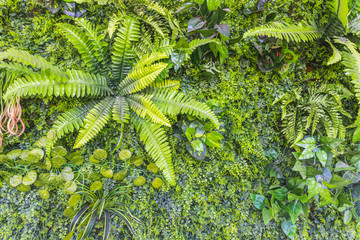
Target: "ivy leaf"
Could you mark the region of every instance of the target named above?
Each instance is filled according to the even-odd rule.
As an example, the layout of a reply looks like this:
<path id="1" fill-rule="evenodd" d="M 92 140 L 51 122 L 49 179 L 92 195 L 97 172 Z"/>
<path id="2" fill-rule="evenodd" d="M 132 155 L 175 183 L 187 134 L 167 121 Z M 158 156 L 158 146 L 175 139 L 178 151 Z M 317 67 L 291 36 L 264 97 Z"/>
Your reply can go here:
<path id="1" fill-rule="evenodd" d="M 228 25 L 226 24 L 219 24 L 214 26 L 221 35 L 222 36 L 220 36 L 223 41 L 226 41 L 230 39 L 229 37 L 230 33 L 230 29 Z"/>
<path id="2" fill-rule="evenodd" d="M 301 202 L 297 202 L 297 201 L 295 202 L 291 202 L 288 206 L 288 212 L 290 216 L 292 223 L 295 224 L 298 216 L 299 216 L 302 211 L 302 206 Z"/>
<path id="3" fill-rule="evenodd" d="M 192 139 L 192 135 L 195 134 L 195 128 L 189 127 L 191 128 L 187 128 L 185 132 L 185 135 L 190 142 Z"/>
<path id="4" fill-rule="evenodd" d="M 348 170 L 354 170 L 355 168 L 350 166 L 347 164 L 341 161 L 340 161 L 336 163 L 335 167 L 334 172 L 338 172 Z"/>
<path id="5" fill-rule="evenodd" d="M 296 162 L 292 170 L 294 171 L 298 171 L 304 180 L 307 177 L 306 172 L 306 168 L 301 161 L 296 161 Z"/>
<path id="6" fill-rule="evenodd" d="M 284 220 L 281 224 L 281 227 L 283 231 L 286 235 L 287 236 L 291 239 L 293 240 L 296 232 L 297 227 L 295 226 L 297 225 L 293 225 L 291 221 Z"/>
<path id="7" fill-rule="evenodd" d="M 204 149 L 204 145 L 202 141 L 200 140 L 195 140 L 191 142 L 191 144 L 195 151 L 202 152 Z"/>
<path id="8" fill-rule="evenodd" d="M 325 164 L 326 166 L 327 159 L 327 155 L 326 151 L 322 150 L 316 152 L 316 156 L 324 168 Z"/>
<path id="9" fill-rule="evenodd" d="M 287 188 L 283 187 L 280 188 L 275 190 L 270 190 L 266 192 L 270 194 L 271 194 L 277 199 L 280 201 L 282 201 L 286 199 L 288 191 Z"/>
<path id="10" fill-rule="evenodd" d="M 312 158 L 316 155 L 314 153 L 315 145 L 310 145 L 310 146 L 303 150 L 303 151 L 299 157 L 299 160 L 311 159 Z"/>
<path id="11" fill-rule="evenodd" d="M 343 187 L 352 183 L 352 182 L 345 179 L 339 176 L 340 175 L 333 174 L 330 183 L 323 182 L 326 187 L 331 188 L 339 188 Z"/>
<path id="12" fill-rule="evenodd" d="M 332 175 L 331 171 L 327 168 L 323 168 L 323 178 L 325 182 L 330 183 L 331 179 L 332 179 Z"/>
<path id="13" fill-rule="evenodd" d="M 207 6 L 209 11 L 213 11 L 215 10 L 220 6 L 221 2 L 220 0 L 207 0 Z"/>
<path id="14" fill-rule="evenodd" d="M 321 198 L 324 200 L 325 205 L 329 203 L 333 203 L 334 205 L 334 201 L 329 190 L 326 188 L 324 189 L 322 189 L 322 191 L 320 193 Z"/>
<path id="15" fill-rule="evenodd" d="M 251 194 L 252 200 L 254 205 L 257 209 L 262 210 L 264 208 L 265 204 L 265 197 L 261 195 Z"/>
<path id="16" fill-rule="evenodd" d="M 265 208 L 263 208 L 262 211 L 262 215 L 264 222 L 265 225 L 267 225 L 271 219 L 271 214 L 269 210 Z"/>
<path id="17" fill-rule="evenodd" d="M 348 171 L 344 173 L 343 178 L 353 183 L 355 183 L 359 182 L 360 178 L 355 172 L 351 171 Z"/>

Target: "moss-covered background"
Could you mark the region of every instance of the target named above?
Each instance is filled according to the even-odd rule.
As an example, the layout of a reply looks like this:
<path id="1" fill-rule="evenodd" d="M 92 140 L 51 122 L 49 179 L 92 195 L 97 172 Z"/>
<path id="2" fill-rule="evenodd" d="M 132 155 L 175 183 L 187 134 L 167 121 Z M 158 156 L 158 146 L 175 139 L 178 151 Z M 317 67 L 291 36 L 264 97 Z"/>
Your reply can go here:
<path id="1" fill-rule="evenodd" d="M 342 72 L 340 64 L 328 67 L 324 64 L 330 55 L 325 46 L 318 42 L 291 46 L 300 59 L 287 75 L 280 75 L 274 71 L 266 74 L 259 71 L 256 64 L 257 53 L 250 39 L 241 41 L 230 49 L 230 57 L 221 65 L 217 66 L 220 72 L 214 75 L 200 70 L 190 65 L 182 68 L 177 76 L 182 83 L 181 87 L 183 91 L 207 103 L 220 111 L 218 115 L 225 125 L 225 144 L 221 150 L 210 148 L 204 161 L 194 160 L 186 150 L 185 143 L 174 137 L 170 138 L 177 181 L 177 187 L 164 186 L 157 191 L 149 183 L 156 177 L 164 178 L 161 173 L 153 174 L 146 170 L 146 163 L 138 167 L 119 160 L 117 156 L 109 156 L 118 162 L 115 169 L 128 169 L 128 175 L 123 182 L 131 184 L 139 175 L 146 176 L 147 182 L 143 187 L 131 187 L 130 193 L 134 201 L 125 203 L 142 222 L 141 226 L 134 223 L 137 239 L 286 239 L 280 228 L 280 222 L 272 221 L 268 226 L 264 225 L 260 211 L 255 210 L 250 198 L 250 193 L 260 193 L 268 187 L 268 181 L 263 175 L 265 165 L 270 162 L 264 155 L 265 149 L 274 148 L 280 155 L 277 164 L 286 172 L 293 164 L 280 133 L 280 108 L 271 105 L 276 96 L 294 87 L 319 81 L 334 83 L 346 78 Z M 76 50 L 62 38 L 53 24 L 62 20 L 63 13 L 51 14 L 38 0 L 0 0 L 0 52 L 12 47 L 41 55 L 56 65 L 77 68 L 82 64 Z M 63 215 L 69 197 L 60 190 L 53 191 L 49 200 L 43 200 L 39 197 L 36 187 L 26 194 L 4 184 L 0 189 L 0 239 L 61 239 L 67 234 L 70 219 Z M 262 23 L 267 19 L 298 21 L 317 17 L 326 7 L 327 2 L 322 0 L 310 0 L 292 1 L 276 0 L 267 5 L 265 11 L 256 11 L 257 0 L 230 0 L 226 2 L 231 11 L 226 20 L 235 36 L 240 36 L 247 30 Z M 27 133 L 18 139 L 5 139 L 3 152 L 16 148 L 27 149 L 49 130 L 57 114 L 63 109 L 68 108 L 71 102 L 48 99 L 44 101 L 34 100 L 22 102 L 27 126 Z M 329 207 L 319 207 L 313 205 L 308 221 L 303 216 L 298 223 L 298 239 L 359 239 L 360 234 L 354 223 L 343 225 L 339 212 Z M 108 150 L 116 144 L 118 133 L 110 123 L 106 129 L 81 151 L 88 157 L 97 147 Z M 88 12 L 85 17 L 98 24 L 106 24 L 115 9 L 104 5 L 87 5 Z M 132 151 L 133 155 L 142 155 L 149 161 L 134 130 L 129 127 L 123 147 Z M 131 239 L 125 226 L 120 221 L 112 226 L 112 239 Z M 70 151 L 76 134 L 68 136 L 60 143 Z M 162 4 L 175 9 L 185 1 L 161 0 Z M 178 15 L 180 22 L 185 24 L 191 16 Z M 108 179 L 103 187 L 110 188 L 115 184 Z M 349 101 L 347 110 L 355 112 L 354 106 Z M 89 167 L 89 171 L 98 171 L 97 167 Z M 93 239 L 100 238 L 94 230 Z"/>

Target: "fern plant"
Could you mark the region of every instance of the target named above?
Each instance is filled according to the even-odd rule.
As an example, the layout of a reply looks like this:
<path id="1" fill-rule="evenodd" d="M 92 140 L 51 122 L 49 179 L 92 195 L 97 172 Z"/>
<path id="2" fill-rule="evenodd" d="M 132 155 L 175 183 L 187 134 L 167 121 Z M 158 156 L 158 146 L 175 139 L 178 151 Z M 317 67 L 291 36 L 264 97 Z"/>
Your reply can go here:
<path id="1" fill-rule="evenodd" d="M 324 84 L 319 87 L 313 86 L 308 89 L 307 93 L 301 88 L 294 89 L 276 99 L 272 104 L 281 103 L 283 133 L 288 142 L 293 146 L 299 141 L 304 138 L 305 134 L 309 134 L 314 135 L 316 130 L 320 131 L 317 135 L 324 131 L 328 137 L 343 139 L 345 136 L 345 128 L 343 124 L 342 116 L 346 116 L 350 118 L 352 116 L 343 109 L 341 99 L 350 97 L 353 94 L 347 89 L 339 84 Z"/>
<path id="2" fill-rule="evenodd" d="M 20 98 L 36 96 L 45 97 L 53 96 L 79 99 L 93 99 L 90 101 L 84 102 L 60 115 L 51 129 L 57 133 L 47 148 L 52 147 L 56 140 L 76 130 L 80 130 L 75 142 L 74 148 L 80 148 L 98 134 L 112 118 L 117 122 L 122 136 L 124 124 L 133 123 L 140 134 L 140 138 L 145 144 L 145 149 L 162 171 L 170 184 L 175 184 L 175 179 L 170 147 L 163 126 L 171 127 L 171 123 L 166 116 L 175 116 L 179 114 L 188 114 L 203 119 L 210 119 L 217 128 L 220 122 L 206 104 L 197 101 L 177 90 L 179 82 L 166 80 L 169 72 L 169 67 L 173 66 L 169 57 L 175 51 L 182 51 L 189 55 L 196 47 L 209 41 L 191 42 L 176 48 L 176 43 L 160 36 L 154 25 L 144 23 L 135 15 L 130 13 L 126 14 L 120 13 L 113 28 L 117 29 L 113 44 L 112 50 L 110 50 L 103 34 L 95 27 L 84 19 L 74 19 L 76 26 L 61 22 L 57 26 L 65 37 L 70 41 L 79 52 L 86 66 L 86 71 L 80 70 L 62 70 L 52 65 L 40 56 L 33 56 L 27 52 L 13 49 L 0 53 L 0 59 L 8 59 L 11 63 L 3 63 L 3 68 L 21 74 L 8 88 L 3 97 L 8 106 L 19 104 Z"/>
<path id="3" fill-rule="evenodd" d="M 255 36 L 266 35 L 289 41 L 300 42 L 313 41 L 322 38 L 329 44 L 333 52 L 327 63 L 329 65 L 342 61 L 342 63 L 345 67 L 345 73 L 351 77 L 353 85 L 354 85 L 357 98 L 360 104 L 360 55 L 355 44 L 348 39 L 353 38 L 360 38 L 360 1 L 356 0 L 332 0 L 329 4 L 329 9 L 331 12 L 331 16 L 329 19 L 327 24 L 323 26 L 319 26 L 313 21 L 309 23 L 291 24 L 275 22 L 258 27 L 248 31 L 244 34 L 244 38 Z M 352 126 L 357 127 L 353 140 L 358 142 L 360 139 L 360 113 L 357 120 Z M 345 46 L 344 50 L 339 50 L 337 46 Z"/>

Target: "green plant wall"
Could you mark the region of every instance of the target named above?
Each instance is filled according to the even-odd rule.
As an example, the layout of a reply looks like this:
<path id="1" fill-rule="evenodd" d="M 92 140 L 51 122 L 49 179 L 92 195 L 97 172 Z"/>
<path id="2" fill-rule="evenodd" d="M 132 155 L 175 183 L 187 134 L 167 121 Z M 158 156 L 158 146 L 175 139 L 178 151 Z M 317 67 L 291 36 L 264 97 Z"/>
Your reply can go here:
<path id="1" fill-rule="evenodd" d="M 111 124 L 91 142 L 80 150 L 87 160 L 96 148 L 103 148 L 109 152 L 109 160 L 114 171 L 126 170 L 127 175 L 123 182 L 130 185 L 130 195 L 134 201 L 128 200 L 124 203 L 143 224 L 134 224 L 136 239 L 287 239 L 280 227 L 280 219 L 264 225 L 261 214 L 252 204 L 250 193 L 262 193 L 269 184 L 269 179 L 264 177 L 264 167 L 273 161 L 265 157 L 265 149 L 274 148 L 281 157 L 275 162 L 287 175 L 292 166 L 290 151 L 281 132 L 280 107 L 271 104 L 278 96 L 290 89 L 320 82 L 336 83 L 344 80 L 350 82 L 343 73 L 341 65 L 325 66 L 330 55 L 326 45 L 316 42 L 304 45 L 291 44 L 292 50 L 300 57 L 287 74 L 281 75 L 276 72 L 262 73 L 256 65 L 257 52 L 253 44 L 254 38 L 241 41 L 230 48 L 228 57 L 222 65 L 217 65 L 219 72 L 215 74 L 202 71 L 190 64 L 180 69 L 175 80 L 181 80 L 181 90 L 207 103 L 218 115 L 225 126 L 225 143 L 221 149 L 208 148 L 207 157 L 202 161 L 193 158 L 186 149 L 184 142 L 171 135 L 170 139 L 177 184 L 174 188 L 165 183 L 160 189 L 154 189 L 151 183 L 156 177 L 164 179 L 161 173 L 153 173 L 146 168 L 150 161 L 133 127 L 129 126 L 121 148 L 130 150 L 133 156 L 143 156 L 144 162 L 139 167 L 128 161 L 121 161 L 118 156 L 110 153 L 117 143 L 119 134 Z M 0 1 L 0 53 L 12 47 L 40 54 L 55 65 L 80 69 L 82 63 L 76 50 L 62 38 L 54 25 L 65 17 L 60 13 L 52 14 L 37 0 Z M 69 196 L 60 189 L 53 190 L 48 200 L 41 199 L 35 186 L 30 192 L 21 192 L 4 184 L 0 188 L 0 239 L 63 239 L 69 231 L 71 210 L 67 210 Z M 276 0 L 266 5 L 266 10 L 258 11 L 256 0 L 231 0 L 226 2 L 231 11 L 225 19 L 235 37 L 241 36 L 245 31 L 263 23 L 264 19 L 277 21 L 309 19 L 320 14 L 325 8 L 325 0 L 312 0 L 290 1 Z M 72 102 L 67 100 L 59 101 L 55 99 L 23 101 L 24 117 L 27 127 L 26 133 L 19 138 L 5 139 L 1 152 L 6 153 L 13 149 L 28 149 L 48 131 L 59 113 L 71 106 Z M 359 229 L 354 222 L 344 226 L 341 215 L 334 208 L 312 204 L 308 220 L 302 216 L 298 222 L 297 239 L 358 239 L 360 235 Z M 95 4 L 87 4 L 86 18 L 105 26 L 115 9 L 106 5 Z M 132 239 L 126 227 L 119 219 L 115 219 L 110 239 Z M 59 144 L 71 151 L 76 136 L 68 135 Z M 346 110 L 354 115 L 358 112 L 351 99 L 344 103 Z M 161 0 L 160 3 L 175 9 L 185 2 Z M 131 184 L 140 176 L 146 177 L 146 183 L 140 187 Z M 101 167 L 86 163 L 87 172 L 100 172 Z M 91 233 L 91 239 L 100 239 L 101 225 Z M 116 181 L 108 178 L 104 183 L 104 189 L 111 189 Z M 180 22 L 186 23 L 192 16 L 178 15 Z M 168 129 L 169 136 L 174 133 Z"/>

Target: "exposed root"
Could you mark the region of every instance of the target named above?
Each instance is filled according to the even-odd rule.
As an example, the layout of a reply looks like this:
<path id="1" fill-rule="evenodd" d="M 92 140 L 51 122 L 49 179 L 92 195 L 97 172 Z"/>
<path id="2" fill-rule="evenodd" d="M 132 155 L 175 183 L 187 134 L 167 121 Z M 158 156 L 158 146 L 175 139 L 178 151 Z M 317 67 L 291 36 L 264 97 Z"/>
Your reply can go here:
<path id="1" fill-rule="evenodd" d="M 25 129 L 25 125 L 21 118 L 22 114 L 22 109 L 20 103 L 20 98 L 18 98 L 14 103 L 6 105 L 4 111 L 1 113 L 0 118 L 0 148 L 2 144 L 2 142 L 3 130 L 5 133 L 9 133 L 9 136 L 15 136 L 19 137 L 20 136 L 24 133 Z"/>

